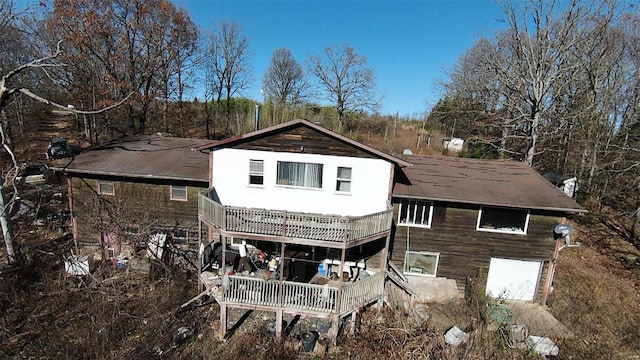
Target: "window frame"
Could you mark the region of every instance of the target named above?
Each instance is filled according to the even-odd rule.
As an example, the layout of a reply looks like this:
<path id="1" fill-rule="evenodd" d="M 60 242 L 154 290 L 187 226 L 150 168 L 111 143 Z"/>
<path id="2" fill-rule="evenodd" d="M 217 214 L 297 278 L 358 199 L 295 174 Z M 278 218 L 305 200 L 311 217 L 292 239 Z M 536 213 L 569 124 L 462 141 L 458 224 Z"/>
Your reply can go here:
<path id="1" fill-rule="evenodd" d="M 249 162 L 249 177 L 248 184 L 249 186 L 260 187 L 264 187 L 264 160 L 260 159 L 250 159 Z M 252 170 L 252 164 L 260 164 L 260 171 Z M 253 183 L 252 180 L 255 176 L 256 179 L 261 179 L 261 183 Z"/>
<path id="2" fill-rule="evenodd" d="M 316 190 L 322 190 L 324 183 L 324 164 L 320 163 L 304 162 L 294 161 L 290 161 L 278 160 L 276 166 L 276 186 L 281 187 L 287 187 L 303 189 Z M 296 185 L 288 183 L 286 184 L 280 183 L 282 179 L 280 178 L 281 170 L 281 165 L 286 163 L 287 164 L 294 164 L 305 165 L 305 176 L 302 183 L 307 183 L 306 170 L 306 165 L 313 165 L 318 166 L 319 182 L 319 186 L 300 185 Z M 285 179 L 289 181 L 292 179 Z"/>
<path id="3" fill-rule="evenodd" d="M 336 176 L 336 192 L 342 194 L 350 194 L 351 192 L 352 176 L 353 168 L 350 166 L 339 166 L 337 167 Z M 349 169 L 349 176 L 348 178 L 340 176 L 340 170 L 342 169 Z M 349 190 L 340 190 L 340 185 L 343 183 L 348 183 L 349 185 Z"/>
<path id="4" fill-rule="evenodd" d="M 175 201 L 188 201 L 188 188 L 187 186 L 179 185 L 170 185 L 169 191 L 170 199 L 170 200 Z M 174 189 L 177 190 L 182 190 L 177 188 L 184 188 L 184 197 L 178 197 L 174 196 Z"/>
<path id="5" fill-rule="evenodd" d="M 528 229 L 529 225 L 531 212 L 527 209 L 514 209 L 498 207 L 486 206 L 481 206 L 478 212 L 477 222 L 476 227 L 476 231 L 488 232 L 497 233 L 512 234 L 525 235 L 528 233 Z M 526 213 L 522 230 L 510 230 L 503 228 L 493 228 L 495 229 L 481 227 L 482 217 L 484 212 L 489 209 L 504 211 L 515 211 L 519 212 Z"/>
<path id="6" fill-rule="evenodd" d="M 440 252 L 418 251 L 414 251 L 406 250 L 405 253 L 403 272 L 404 275 L 418 276 L 427 277 L 437 277 L 437 273 L 439 265 Z M 433 274 L 411 271 L 411 268 L 408 268 L 408 259 L 410 255 L 435 256 L 435 264 Z"/>
<path id="7" fill-rule="evenodd" d="M 97 190 L 98 194 L 103 195 L 107 195 L 114 196 L 115 194 L 115 182 L 111 181 L 107 181 L 99 180 L 97 182 Z M 112 190 L 106 192 L 103 188 L 104 185 L 110 186 Z"/>
<path id="8" fill-rule="evenodd" d="M 432 201 L 423 200 L 415 199 L 410 199 L 404 198 L 400 200 L 398 211 L 397 225 L 400 226 L 418 227 L 425 228 L 431 228 L 433 222 L 434 204 Z M 422 204 L 423 209 L 422 214 L 426 214 L 425 208 L 428 206 L 428 214 L 427 223 L 416 223 L 415 220 L 416 211 L 418 204 Z M 405 211 L 407 212 L 407 218 L 409 218 L 412 213 L 409 209 L 413 208 L 413 222 L 402 221 L 403 208 L 406 204 L 407 208 Z M 415 204 L 412 206 L 410 205 Z"/>

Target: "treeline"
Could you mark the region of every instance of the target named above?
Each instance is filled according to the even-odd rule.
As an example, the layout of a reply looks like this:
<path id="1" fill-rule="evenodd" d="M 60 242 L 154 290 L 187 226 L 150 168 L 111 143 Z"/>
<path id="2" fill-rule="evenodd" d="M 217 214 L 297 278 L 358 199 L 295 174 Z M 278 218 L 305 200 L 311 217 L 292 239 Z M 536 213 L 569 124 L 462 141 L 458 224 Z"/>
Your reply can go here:
<path id="1" fill-rule="evenodd" d="M 604 211 L 629 220 L 631 237 L 638 241 L 640 208 L 640 18 L 635 4 L 607 1 L 579 1 L 559 2 L 532 0 L 523 2 L 508 2 L 504 8 L 504 28 L 491 37 L 479 39 L 472 48 L 468 49 L 448 72 L 448 78 L 442 84 L 445 95 L 432 110 L 428 120 L 438 125 L 448 135 L 468 140 L 467 155 L 476 157 L 517 159 L 536 167 L 540 172 L 576 176 L 579 180 L 579 198 L 595 215 Z"/>
<path id="2" fill-rule="evenodd" d="M 78 113 L 77 134 L 93 144 L 126 134 L 163 131 L 184 137 L 196 127 L 208 137 L 241 133 L 251 128 L 256 104 L 266 126 L 301 116 L 324 123 L 339 131 L 347 130 L 350 119 L 363 117 L 375 112 L 380 103 L 374 71 L 367 67 L 367 58 L 346 44 L 327 46 L 320 55 L 312 55 L 302 63 L 296 60 L 288 48 L 274 49 L 271 64 L 264 74 L 253 74 L 251 43 L 239 24 L 228 20 L 213 23 L 208 29 L 198 28 L 187 12 L 167 0 L 57 0 L 22 9 L 13 0 L 0 0 L 0 40 L 3 45 L 0 59 L 4 85 L 2 111 L 8 133 L 20 133 L 20 139 L 26 138 L 29 131 L 28 114 L 37 102 L 51 101 L 90 113 Z M 242 96 L 256 77 L 262 77 L 262 100 L 246 99 Z M 122 105 L 100 113 L 95 112 L 123 101 Z"/>

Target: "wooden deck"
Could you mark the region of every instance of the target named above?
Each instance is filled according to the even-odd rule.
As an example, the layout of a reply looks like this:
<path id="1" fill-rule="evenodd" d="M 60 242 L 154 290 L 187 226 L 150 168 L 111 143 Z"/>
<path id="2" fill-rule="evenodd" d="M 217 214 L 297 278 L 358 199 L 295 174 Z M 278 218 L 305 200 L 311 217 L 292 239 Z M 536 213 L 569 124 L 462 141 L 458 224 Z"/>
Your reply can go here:
<path id="1" fill-rule="evenodd" d="M 221 232 L 231 236 L 242 237 L 250 237 L 276 240 L 276 238 L 285 239 L 299 239 L 318 242 L 327 247 L 345 248 L 365 241 L 382 237 L 388 235 L 391 229 L 393 210 L 388 203 L 388 210 L 362 216 L 342 216 L 289 212 L 285 210 L 272 210 L 226 206 L 215 201 L 212 197 L 213 189 L 211 188 L 198 193 L 198 215 L 201 220 L 213 226 Z"/>
<path id="2" fill-rule="evenodd" d="M 234 307 L 265 310 L 270 311 L 282 310 L 286 313 L 309 315 L 318 317 L 343 316 L 382 298 L 384 291 L 384 285 L 385 273 L 382 271 L 367 278 L 353 282 L 344 283 L 341 292 L 338 286 L 327 284 L 323 285 L 311 284 L 287 281 L 267 280 L 251 277 L 234 275 L 228 276 L 227 284 L 220 289 L 216 297 L 217 301 L 230 307 Z"/>

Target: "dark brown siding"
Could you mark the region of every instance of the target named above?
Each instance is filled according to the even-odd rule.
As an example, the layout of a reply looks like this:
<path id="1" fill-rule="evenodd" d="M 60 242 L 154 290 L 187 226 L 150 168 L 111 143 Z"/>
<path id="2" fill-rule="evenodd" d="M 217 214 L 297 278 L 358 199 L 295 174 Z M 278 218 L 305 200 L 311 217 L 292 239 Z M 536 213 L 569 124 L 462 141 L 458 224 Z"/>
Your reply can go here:
<path id="1" fill-rule="evenodd" d="M 175 227 L 188 229 L 197 233 L 198 226 L 197 215 L 197 193 L 205 188 L 187 186 L 187 201 L 170 200 L 170 184 L 151 184 L 122 181 L 114 181 L 114 195 L 97 195 L 98 179 L 72 178 L 74 215 L 78 225 L 78 239 L 80 243 L 92 244 L 99 243 L 101 231 L 118 233 L 119 239 L 126 239 L 132 227 L 138 227 L 141 234 L 148 233 L 153 229 L 162 228 L 166 229 Z"/>
<path id="2" fill-rule="evenodd" d="M 327 155 L 374 158 L 375 157 L 350 145 L 329 137 L 327 135 L 306 127 L 298 127 L 286 132 L 276 134 L 255 139 L 249 142 L 237 145 L 236 148 L 242 149 L 266 151 L 290 152 L 299 153 L 309 153 Z"/>
<path id="3" fill-rule="evenodd" d="M 400 226 L 396 226 L 391 258 L 398 266 L 404 267 L 404 258 L 407 247 L 407 234 L 409 241 L 409 250 L 414 251 L 440 252 L 437 276 L 455 279 L 460 289 L 464 286 L 467 277 L 475 277 L 480 270 L 486 275 L 491 257 L 525 260 L 544 261 L 552 260 L 555 247 L 553 229 L 560 221 L 560 216 L 549 216 L 541 214 L 531 214 L 527 235 L 506 234 L 476 231 L 477 216 L 479 208 L 471 207 L 467 208 L 446 206 L 448 204 L 436 204 L 433 222 L 431 228 L 423 228 Z M 546 274 L 548 263 L 545 263 L 540 280 L 539 293 L 542 288 Z M 397 219 L 398 204 L 394 204 L 395 215 L 394 223 Z M 437 223 L 435 217 L 436 213 L 439 217 Z M 443 214 L 444 218 L 440 221 Z"/>

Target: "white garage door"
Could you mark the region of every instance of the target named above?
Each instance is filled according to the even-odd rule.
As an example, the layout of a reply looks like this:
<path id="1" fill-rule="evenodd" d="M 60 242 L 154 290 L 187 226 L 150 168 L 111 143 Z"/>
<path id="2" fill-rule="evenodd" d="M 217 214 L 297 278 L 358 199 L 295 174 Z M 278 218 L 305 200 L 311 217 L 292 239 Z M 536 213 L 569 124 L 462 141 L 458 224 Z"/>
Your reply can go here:
<path id="1" fill-rule="evenodd" d="M 498 297 L 506 299 L 532 301 L 535 295 L 543 262 L 505 259 L 495 258 L 491 258 L 487 281 L 486 294 L 494 297 Z"/>

